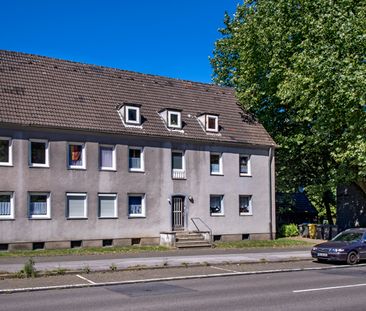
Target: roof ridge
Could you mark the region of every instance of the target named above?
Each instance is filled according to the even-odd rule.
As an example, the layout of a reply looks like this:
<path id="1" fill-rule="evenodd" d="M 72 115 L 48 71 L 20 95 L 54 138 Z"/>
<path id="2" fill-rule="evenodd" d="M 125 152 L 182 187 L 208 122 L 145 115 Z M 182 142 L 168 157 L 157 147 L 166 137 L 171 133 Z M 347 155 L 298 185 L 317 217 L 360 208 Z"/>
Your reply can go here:
<path id="1" fill-rule="evenodd" d="M 209 87 L 218 89 L 234 91 L 233 87 L 217 85 L 215 84 L 189 80 L 170 77 L 154 74 L 145 73 L 129 70 L 119 68 L 100 65 L 77 61 L 41 55 L 22 52 L 2 49 L 0 49 L 0 53 L 3 52 L 16 55 L 37 58 L 50 61 L 56 61 L 66 63 L 79 65 L 87 67 L 93 67 L 100 68 L 112 72 L 123 72 L 131 74 L 136 74 L 142 76 L 154 78 L 162 78 L 169 81 L 170 80 L 191 84 L 199 85 L 205 87 Z"/>

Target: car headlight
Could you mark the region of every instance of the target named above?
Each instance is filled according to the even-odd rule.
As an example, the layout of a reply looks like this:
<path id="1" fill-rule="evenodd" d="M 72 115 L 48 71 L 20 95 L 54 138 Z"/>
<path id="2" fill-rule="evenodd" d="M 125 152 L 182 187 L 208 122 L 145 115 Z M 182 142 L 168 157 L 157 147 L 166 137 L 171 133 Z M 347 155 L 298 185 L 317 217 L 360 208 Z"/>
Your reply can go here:
<path id="1" fill-rule="evenodd" d="M 342 252 L 346 251 L 342 248 L 331 248 L 329 251 L 333 253 L 336 253 Z"/>
<path id="2" fill-rule="evenodd" d="M 317 247 L 313 247 L 312 250 L 315 251 L 319 248 Z"/>

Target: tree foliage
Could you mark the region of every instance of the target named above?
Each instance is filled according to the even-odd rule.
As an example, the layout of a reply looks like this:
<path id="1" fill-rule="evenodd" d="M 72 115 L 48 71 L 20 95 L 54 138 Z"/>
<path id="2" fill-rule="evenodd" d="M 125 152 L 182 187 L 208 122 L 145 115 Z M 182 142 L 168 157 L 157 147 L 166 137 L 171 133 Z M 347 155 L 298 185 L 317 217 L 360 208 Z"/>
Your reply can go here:
<path id="1" fill-rule="evenodd" d="M 261 122 L 279 145 L 276 163 L 278 187 L 281 191 L 292 190 L 300 186 L 319 185 L 326 200 L 325 192 L 330 193 L 331 187 L 341 183 L 366 180 L 366 1 L 354 0 L 260 0 L 256 1 L 244 0 L 243 4 L 238 6 L 235 15 L 231 18 L 226 14 L 224 21 L 226 27 L 221 30 L 223 37 L 215 43 L 214 57 L 210 60 L 214 70 L 213 79 L 218 84 L 236 87 L 239 102 Z"/>

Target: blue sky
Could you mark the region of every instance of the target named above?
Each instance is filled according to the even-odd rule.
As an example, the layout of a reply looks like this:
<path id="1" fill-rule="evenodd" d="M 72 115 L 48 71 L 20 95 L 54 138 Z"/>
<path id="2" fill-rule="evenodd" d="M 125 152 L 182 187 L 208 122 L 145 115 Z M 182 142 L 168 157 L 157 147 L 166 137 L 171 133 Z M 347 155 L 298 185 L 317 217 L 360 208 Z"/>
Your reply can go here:
<path id="1" fill-rule="evenodd" d="M 214 47 L 214 43 L 220 36 L 218 29 L 222 27 L 225 10 L 232 16 L 240 0 L 139 0 L 5 0 L 1 0 L 0 21 L 1 36 L 0 49 L 18 51 L 135 71 L 202 82 L 211 82 L 212 71 L 208 58 Z"/>

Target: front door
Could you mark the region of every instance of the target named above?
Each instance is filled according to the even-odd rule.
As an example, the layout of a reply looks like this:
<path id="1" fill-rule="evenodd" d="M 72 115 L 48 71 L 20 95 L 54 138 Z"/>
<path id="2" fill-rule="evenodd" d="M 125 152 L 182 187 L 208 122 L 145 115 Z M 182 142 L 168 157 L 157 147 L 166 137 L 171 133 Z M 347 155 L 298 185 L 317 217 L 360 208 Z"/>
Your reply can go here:
<path id="1" fill-rule="evenodd" d="M 173 196 L 172 199 L 172 226 L 174 231 L 179 230 L 184 230 L 184 220 L 185 216 L 184 209 L 184 201 L 185 197 L 183 196 Z"/>

